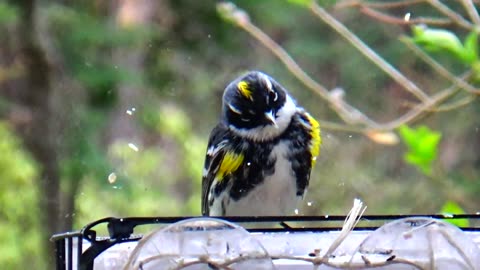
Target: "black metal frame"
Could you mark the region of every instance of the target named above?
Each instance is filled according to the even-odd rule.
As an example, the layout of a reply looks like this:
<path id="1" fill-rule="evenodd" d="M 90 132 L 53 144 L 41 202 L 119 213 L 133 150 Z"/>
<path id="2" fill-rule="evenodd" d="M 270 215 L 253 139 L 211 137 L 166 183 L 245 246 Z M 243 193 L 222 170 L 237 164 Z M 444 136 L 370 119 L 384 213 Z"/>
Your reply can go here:
<path id="1" fill-rule="evenodd" d="M 79 270 L 93 270 L 94 261 L 96 257 L 106 250 L 115 245 L 120 243 L 137 241 L 141 239 L 143 235 L 134 235 L 134 231 L 137 226 L 156 224 L 171 224 L 176 222 L 195 217 L 140 217 L 118 218 L 110 217 L 98 220 L 85 226 L 80 232 L 71 232 L 53 235 L 51 241 L 55 242 L 56 254 L 56 270 L 73 270 L 73 251 L 74 239 L 76 239 L 77 247 L 77 264 Z M 309 231 L 313 232 L 339 230 L 346 216 L 273 216 L 271 217 L 221 217 L 222 219 L 235 223 L 249 224 L 268 223 L 275 223 L 280 225 L 280 228 L 251 229 L 250 231 L 272 232 L 279 231 L 290 232 Z M 402 218 L 411 217 L 427 217 L 444 220 L 459 219 L 466 219 L 480 221 L 480 215 L 466 214 L 461 215 L 373 215 L 361 217 L 360 222 L 365 221 L 382 221 L 386 222 Z M 106 223 L 109 233 L 109 237 L 98 237 L 94 227 Z M 379 226 L 357 226 L 354 230 L 374 230 Z M 90 241 L 91 245 L 86 251 L 82 253 L 82 240 Z M 321 226 L 299 226 L 293 227 L 287 223 L 294 223 L 308 224 L 313 223 Z M 480 231 L 480 227 L 461 228 L 468 231 Z M 330 222 L 336 223 L 338 225 L 328 227 L 324 225 Z"/>

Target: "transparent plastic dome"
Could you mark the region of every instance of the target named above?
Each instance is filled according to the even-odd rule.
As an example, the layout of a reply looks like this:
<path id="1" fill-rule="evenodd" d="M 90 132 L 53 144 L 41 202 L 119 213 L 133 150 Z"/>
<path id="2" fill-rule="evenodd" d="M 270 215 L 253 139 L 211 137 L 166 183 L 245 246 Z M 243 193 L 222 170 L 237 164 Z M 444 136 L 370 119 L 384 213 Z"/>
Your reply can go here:
<path id="1" fill-rule="evenodd" d="M 394 221 L 379 228 L 368 236 L 359 247 L 358 251 L 364 264 L 372 266 L 375 265 L 403 265 L 409 268 L 394 268 L 397 269 L 447 269 L 451 270 L 480 269 L 480 251 L 470 237 L 457 227 L 449 223 L 442 221 L 429 218 L 416 217 L 414 218 L 406 218 Z"/>
<path id="2" fill-rule="evenodd" d="M 124 270 L 140 270 L 183 269 L 187 270 L 208 269 L 275 269 L 271 259 L 263 246 L 244 229 L 232 223 L 213 218 L 194 218 L 175 223 L 153 232 L 142 239 L 132 253 Z"/>

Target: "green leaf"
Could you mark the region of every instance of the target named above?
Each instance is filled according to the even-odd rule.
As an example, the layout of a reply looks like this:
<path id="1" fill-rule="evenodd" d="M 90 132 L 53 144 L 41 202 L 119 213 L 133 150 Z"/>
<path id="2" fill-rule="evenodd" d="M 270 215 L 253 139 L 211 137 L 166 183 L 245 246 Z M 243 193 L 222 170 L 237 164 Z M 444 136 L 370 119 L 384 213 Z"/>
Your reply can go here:
<path id="1" fill-rule="evenodd" d="M 288 3 L 289 1 L 289 3 L 298 5 L 302 6 L 307 7 L 312 4 L 312 2 L 315 0 L 287 0 Z"/>
<path id="2" fill-rule="evenodd" d="M 441 29 L 437 29 L 427 28 L 420 26 L 414 26 L 412 30 L 413 34 L 413 41 L 419 45 L 423 46 L 427 50 L 434 52 L 438 52 L 445 51 L 450 53 L 463 62 L 464 60 L 465 49 L 460 41 L 456 35 L 452 32 L 447 30 Z"/>
<path id="3" fill-rule="evenodd" d="M 463 62 L 468 63 L 466 64 L 471 64 L 478 60 L 478 32 L 474 30 L 465 38 L 464 45 Z"/>
<path id="4" fill-rule="evenodd" d="M 422 171 L 425 175 L 431 175 L 432 169 L 432 163 L 437 157 L 438 144 L 441 138 L 441 133 L 430 130 L 427 126 L 421 126 L 415 129 L 409 127 L 404 125 L 399 128 L 400 135 L 407 147 L 407 151 L 405 154 L 404 159 L 406 162 L 415 166 Z"/>
<path id="5" fill-rule="evenodd" d="M 478 61 L 474 61 L 471 65 L 472 70 L 473 74 L 473 80 L 477 82 L 480 82 L 480 61 L 476 60 Z"/>
<path id="6" fill-rule="evenodd" d="M 455 202 L 451 201 L 447 201 L 442 207 L 441 210 L 441 214 L 446 215 L 465 214 L 465 212 L 461 206 Z M 469 223 L 468 219 L 448 219 L 445 221 L 459 227 L 468 227 Z"/>

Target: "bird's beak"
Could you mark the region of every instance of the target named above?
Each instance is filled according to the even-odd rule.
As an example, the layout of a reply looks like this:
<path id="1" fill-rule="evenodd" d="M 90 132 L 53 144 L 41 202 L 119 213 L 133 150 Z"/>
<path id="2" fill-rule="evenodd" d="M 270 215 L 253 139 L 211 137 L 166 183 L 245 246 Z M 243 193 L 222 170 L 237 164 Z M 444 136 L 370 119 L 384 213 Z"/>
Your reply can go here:
<path id="1" fill-rule="evenodd" d="M 278 126 L 275 119 L 274 112 L 272 111 L 270 111 L 265 113 L 265 118 L 276 128 L 278 128 Z"/>

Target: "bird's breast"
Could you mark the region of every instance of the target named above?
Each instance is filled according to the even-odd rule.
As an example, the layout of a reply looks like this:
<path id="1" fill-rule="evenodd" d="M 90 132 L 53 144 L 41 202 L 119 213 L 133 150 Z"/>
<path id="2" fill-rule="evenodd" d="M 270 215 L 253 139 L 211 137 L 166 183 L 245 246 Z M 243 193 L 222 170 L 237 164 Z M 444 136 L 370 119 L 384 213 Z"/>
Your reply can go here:
<path id="1" fill-rule="evenodd" d="M 265 176 L 264 180 L 254 188 L 246 195 L 237 201 L 232 200 L 227 210 L 226 215 L 245 215 L 262 216 L 289 215 L 293 214 L 298 202 L 301 198 L 297 196 L 297 186 L 295 177 L 292 168 L 292 164 L 288 157 L 290 143 L 287 141 L 279 141 L 279 143 L 273 147 L 268 159 L 274 162 L 274 169 L 272 173 Z"/>

